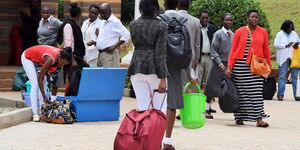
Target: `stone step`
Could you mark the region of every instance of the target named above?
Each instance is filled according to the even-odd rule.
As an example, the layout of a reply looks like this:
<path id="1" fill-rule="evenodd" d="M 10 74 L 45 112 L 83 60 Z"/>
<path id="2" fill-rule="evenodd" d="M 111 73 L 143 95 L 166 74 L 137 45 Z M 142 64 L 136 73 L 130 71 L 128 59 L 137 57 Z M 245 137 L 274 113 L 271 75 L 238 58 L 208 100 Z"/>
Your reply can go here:
<path id="1" fill-rule="evenodd" d="M 14 80 L 15 79 L 0 79 L 0 88 L 12 88 L 12 87 Z"/>
<path id="2" fill-rule="evenodd" d="M 0 92 L 5 92 L 12 91 L 12 90 L 11 86 L 10 88 L 0 88 Z"/>
<path id="3" fill-rule="evenodd" d="M 16 72 L 0 72 L 0 79 L 14 79 L 15 77 Z"/>

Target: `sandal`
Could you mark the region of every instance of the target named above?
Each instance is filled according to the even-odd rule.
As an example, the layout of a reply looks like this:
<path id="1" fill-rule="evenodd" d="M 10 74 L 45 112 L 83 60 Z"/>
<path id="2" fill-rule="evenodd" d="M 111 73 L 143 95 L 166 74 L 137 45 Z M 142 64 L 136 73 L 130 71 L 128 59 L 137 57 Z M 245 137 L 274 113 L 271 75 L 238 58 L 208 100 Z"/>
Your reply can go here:
<path id="1" fill-rule="evenodd" d="M 239 125 L 244 125 L 244 124 L 243 120 L 236 120 L 236 123 L 234 124 Z"/>
<path id="2" fill-rule="evenodd" d="M 269 124 L 261 120 L 257 122 L 257 127 L 260 127 L 265 128 L 269 126 Z"/>

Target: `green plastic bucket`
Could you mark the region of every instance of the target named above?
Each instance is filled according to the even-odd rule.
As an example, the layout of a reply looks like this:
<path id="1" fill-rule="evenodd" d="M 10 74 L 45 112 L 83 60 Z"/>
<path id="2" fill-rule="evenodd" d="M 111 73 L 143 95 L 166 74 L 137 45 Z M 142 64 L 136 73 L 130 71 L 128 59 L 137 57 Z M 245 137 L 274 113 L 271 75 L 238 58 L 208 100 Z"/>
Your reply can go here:
<path id="1" fill-rule="evenodd" d="M 193 84 L 190 82 L 188 82 L 184 88 L 183 94 L 184 100 L 184 109 L 180 109 L 180 114 L 182 125 L 184 128 L 191 129 L 195 129 L 203 127 L 205 123 L 205 119 L 206 101 L 206 97 L 202 92 L 198 83 L 196 85 L 198 89 L 199 93 L 186 93 L 187 89 Z"/>

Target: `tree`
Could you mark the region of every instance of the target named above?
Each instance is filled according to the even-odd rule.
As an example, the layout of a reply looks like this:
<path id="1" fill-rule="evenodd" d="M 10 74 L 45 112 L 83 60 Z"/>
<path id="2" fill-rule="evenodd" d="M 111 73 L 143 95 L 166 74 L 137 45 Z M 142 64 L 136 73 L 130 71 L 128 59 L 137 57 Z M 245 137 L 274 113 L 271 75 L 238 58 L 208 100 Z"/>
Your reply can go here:
<path id="1" fill-rule="evenodd" d="M 122 0 L 121 3 L 121 21 L 126 24 L 129 24 L 134 18 L 135 2 L 135 0 Z"/>
<path id="2" fill-rule="evenodd" d="M 257 9 L 260 13 L 260 21 L 259 25 L 262 27 L 266 28 L 269 33 L 271 32 L 270 28 L 265 12 L 261 9 L 260 4 L 257 0 L 193 0 L 190 7 L 189 11 L 192 15 L 197 16 L 198 16 L 199 12 L 199 10 L 204 9 L 208 10 L 210 14 L 210 20 L 215 24 L 218 29 L 222 26 L 220 24 L 221 16 L 226 13 L 230 13 L 234 16 L 234 20 L 233 31 L 247 24 L 247 14 L 248 10 L 253 9 Z"/>

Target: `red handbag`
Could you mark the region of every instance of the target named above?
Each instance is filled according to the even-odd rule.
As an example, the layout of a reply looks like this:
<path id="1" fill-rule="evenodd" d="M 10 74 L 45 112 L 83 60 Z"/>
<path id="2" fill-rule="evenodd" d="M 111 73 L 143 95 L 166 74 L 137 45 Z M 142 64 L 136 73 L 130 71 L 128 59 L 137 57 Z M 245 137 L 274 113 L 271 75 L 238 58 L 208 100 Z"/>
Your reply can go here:
<path id="1" fill-rule="evenodd" d="M 166 117 L 164 113 L 154 108 L 145 111 L 141 111 L 133 110 L 126 114 L 119 129 L 116 137 L 114 143 L 114 150 L 159 150 L 162 142 L 163 137 L 166 127 Z M 151 103 L 153 99 L 153 95 L 152 98 Z M 163 105 L 164 101 L 162 104 Z"/>

